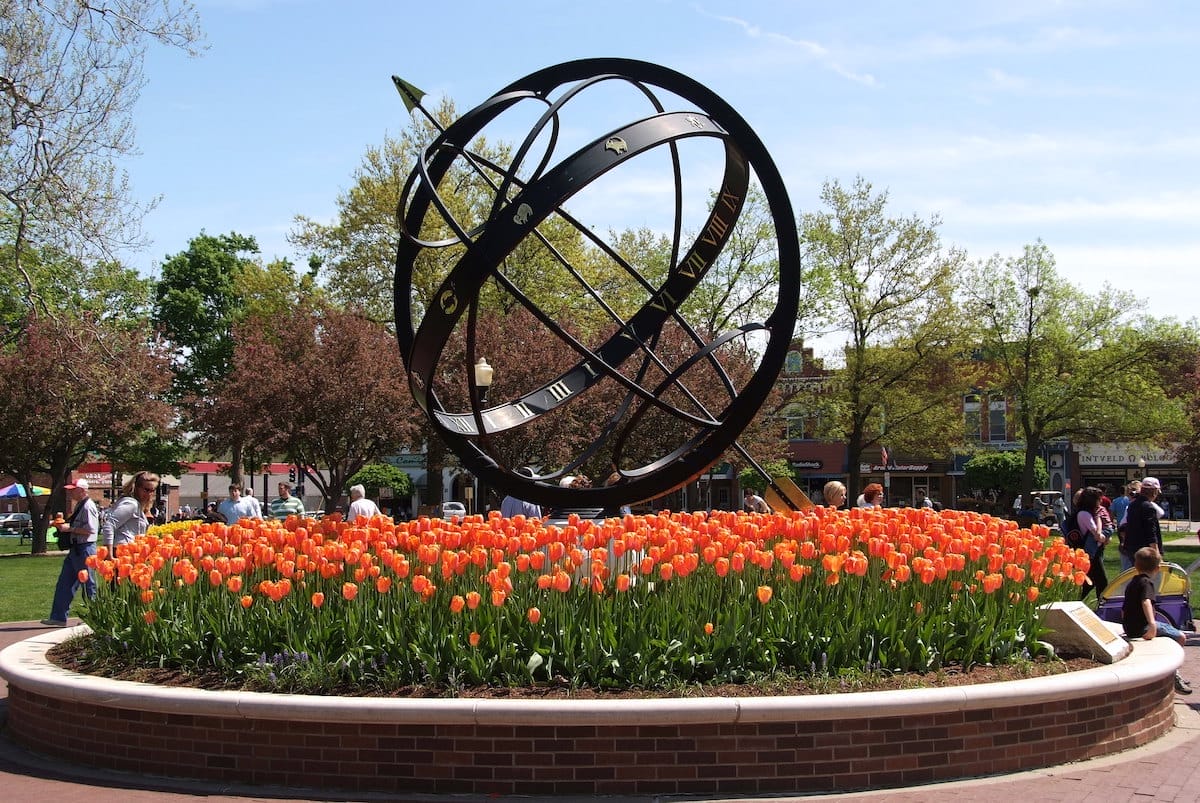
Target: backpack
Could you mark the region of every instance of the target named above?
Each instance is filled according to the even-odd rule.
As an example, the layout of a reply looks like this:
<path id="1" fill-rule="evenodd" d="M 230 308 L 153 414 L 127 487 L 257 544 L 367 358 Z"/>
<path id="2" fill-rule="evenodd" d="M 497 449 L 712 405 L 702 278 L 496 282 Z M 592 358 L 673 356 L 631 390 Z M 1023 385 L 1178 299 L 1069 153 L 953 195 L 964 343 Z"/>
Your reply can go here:
<path id="1" fill-rule="evenodd" d="M 1079 527 L 1076 514 L 1072 515 L 1066 524 L 1067 530 L 1064 534 L 1064 538 L 1068 546 L 1074 549 L 1080 549 L 1084 547 L 1084 536 Z"/>

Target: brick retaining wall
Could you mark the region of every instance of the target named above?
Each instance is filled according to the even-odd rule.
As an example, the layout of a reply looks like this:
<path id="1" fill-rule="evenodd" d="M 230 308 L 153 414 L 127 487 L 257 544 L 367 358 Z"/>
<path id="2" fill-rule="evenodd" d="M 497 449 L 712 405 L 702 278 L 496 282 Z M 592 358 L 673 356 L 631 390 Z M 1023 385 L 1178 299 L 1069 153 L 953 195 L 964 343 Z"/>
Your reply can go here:
<path id="1" fill-rule="evenodd" d="M 1131 685 L 1109 684 L 1104 690 L 1063 699 L 972 707 L 889 716 L 850 706 L 844 715 L 812 719 L 767 718 L 761 711 L 737 721 L 664 723 L 620 722 L 620 716 L 574 717 L 547 715 L 545 723 L 432 722 L 427 714 L 414 721 L 312 721 L 259 716 L 210 715 L 134 709 L 90 700 L 60 698 L 27 688 L 10 677 L 8 729 L 13 738 L 30 749 L 68 761 L 145 774 L 202 779 L 211 782 L 283 785 L 358 792 L 529 795 L 767 794 L 887 788 L 1051 766 L 1144 745 L 1173 728 L 1172 672 Z"/>

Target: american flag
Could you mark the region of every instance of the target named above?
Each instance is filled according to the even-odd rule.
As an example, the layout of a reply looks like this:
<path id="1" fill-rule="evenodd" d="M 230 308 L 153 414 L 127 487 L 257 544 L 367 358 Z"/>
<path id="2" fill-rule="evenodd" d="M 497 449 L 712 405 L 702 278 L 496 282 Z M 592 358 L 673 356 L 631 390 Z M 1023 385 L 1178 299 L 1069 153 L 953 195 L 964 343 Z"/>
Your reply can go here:
<path id="1" fill-rule="evenodd" d="M 888 451 L 886 447 L 881 445 L 880 452 L 882 464 L 885 468 L 889 466 L 889 455 Z"/>

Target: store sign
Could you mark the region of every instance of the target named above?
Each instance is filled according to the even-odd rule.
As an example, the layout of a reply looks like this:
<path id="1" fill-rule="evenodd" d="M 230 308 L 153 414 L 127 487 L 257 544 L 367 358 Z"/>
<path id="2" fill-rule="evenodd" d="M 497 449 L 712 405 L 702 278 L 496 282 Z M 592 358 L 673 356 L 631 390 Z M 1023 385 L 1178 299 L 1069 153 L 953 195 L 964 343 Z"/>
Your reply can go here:
<path id="1" fill-rule="evenodd" d="M 1080 466 L 1137 466 L 1140 460 L 1144 460 L 1146 465 L 1169 465 L 1177 462 L 1173 449 L 1164 449 L 1160 447 L 1135 444 L 1101 443 L 1082 443 L 1075 446 Z"/>
<path id="2" fill-rule="evenodd" d="M 862 463 L 860 466 L 860 473 L 868 474 L 889 472 L 896 473 L 924 473 L 928 472 L 930 468 L 930 464 L 895 464 L 887 466 L 880 464 L 874 464 Z"/>
<path id="3" fill-rule="evenodd" d="M 389 465 L 400 468 L 425 469 L 426 465 L 426 456 L 423 454 L 401 454 L 383 457 L 383 462 Z"/>
<path id="4" fill-rule="evenodd" d="M 823 468 L 823 461 L 819 460 L 794 460 L 790 462 L 792 467 L 799 470 L 819 470 Z"/>

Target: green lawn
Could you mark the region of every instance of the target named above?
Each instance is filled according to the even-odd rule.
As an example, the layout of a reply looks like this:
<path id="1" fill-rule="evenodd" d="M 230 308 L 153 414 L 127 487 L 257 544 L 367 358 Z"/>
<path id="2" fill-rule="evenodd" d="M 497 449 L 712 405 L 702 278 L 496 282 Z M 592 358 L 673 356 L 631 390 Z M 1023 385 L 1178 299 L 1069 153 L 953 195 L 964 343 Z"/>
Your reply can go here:
<path id="1" fill-rule="evenodd" d="M 1186 570 L 1189 566 L 1200 558 L 1200 546 L 1174 545 L 1168 541 L 1164 541 L 1165 558 L 1168 562 L 1177 563 Z M 1194 615 L 1200 602 L 1200 569 L 1190 574 L 1190 600 Z"/>
<path id="2" fill-rule="evenodd" d="M 0 622 L 19 621 L 36 621 L 48 616 L 55 586 L 63 561 L 62 555 L 40 556 L 29 556 L 27 543 L 22 549 L 26 554 L 20 556 L 0 558 Z M 0 540 L 7 547 L 7 541 L 18 542 L 16 538 Z M 5 553 L 16 551 L 5 549 Z"/>

